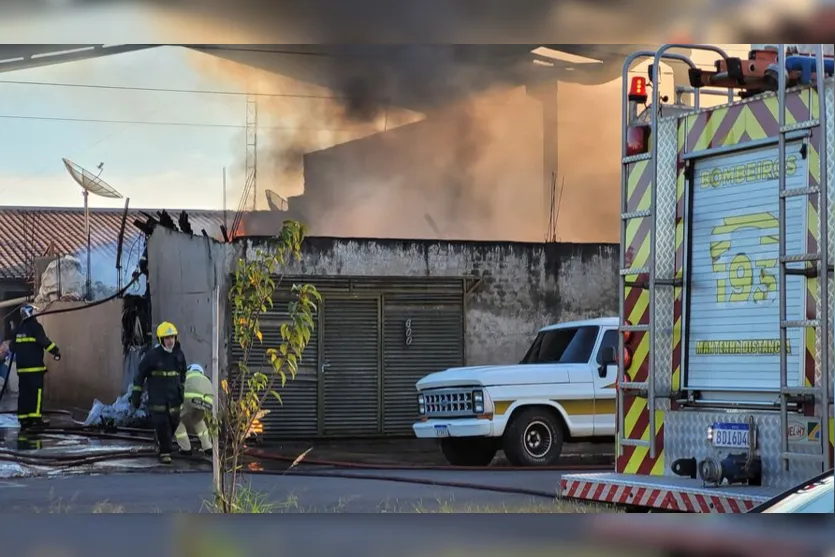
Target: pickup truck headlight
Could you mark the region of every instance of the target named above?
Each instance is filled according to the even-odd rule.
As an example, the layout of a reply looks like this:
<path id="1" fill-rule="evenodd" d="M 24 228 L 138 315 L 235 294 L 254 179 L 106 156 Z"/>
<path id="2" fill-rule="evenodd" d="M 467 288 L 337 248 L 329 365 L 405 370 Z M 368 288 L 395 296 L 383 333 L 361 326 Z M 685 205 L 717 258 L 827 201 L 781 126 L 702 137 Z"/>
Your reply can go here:
<path id="1" fill-rule="evenodd" d="M 473 402 L 473 409 L 476 414 L 482 414 L 485 408 L 484 399 L 484 394 L 482 390 L 475 390 L 472 392 Z"/>
<path id="2" fill-rule="evenodd" d="M 420 415 L 425 415 L 426 413 L 425 396 L 421 393 L 419 393 L 417 397 L 418 405 L 418 410 Z"/>

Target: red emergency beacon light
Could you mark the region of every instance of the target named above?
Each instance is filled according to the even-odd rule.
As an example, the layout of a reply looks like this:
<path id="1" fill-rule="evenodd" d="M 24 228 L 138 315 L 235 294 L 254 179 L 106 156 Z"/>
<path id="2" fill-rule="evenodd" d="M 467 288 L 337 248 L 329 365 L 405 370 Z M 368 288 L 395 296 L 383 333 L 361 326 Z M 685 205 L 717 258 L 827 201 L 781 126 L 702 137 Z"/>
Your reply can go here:
<path id="1" fill-rule="evenodd" d="M 647 88 L 647 79 L 641 76 L 637 76 L 632 78 L 628 99 L 631 102 L 637 102 L 642 104 L 646 103 L 648 99 Z"/>
<path id="2" fill-rule="evenodd" d="M 650 127 L 645 124 L 637 124 L 628 126 L 626 133 L 626 156 L 632 156 L 647 153 L 649 149 Z M 637 76 L 632 78 L 628 95 L 628 100 L 630 103 L 630 113 L 634 116 L 636 108 L 634 103 L 646 104 L 648 99 L 647 86 L 647 79 L 641 76 Z"/>

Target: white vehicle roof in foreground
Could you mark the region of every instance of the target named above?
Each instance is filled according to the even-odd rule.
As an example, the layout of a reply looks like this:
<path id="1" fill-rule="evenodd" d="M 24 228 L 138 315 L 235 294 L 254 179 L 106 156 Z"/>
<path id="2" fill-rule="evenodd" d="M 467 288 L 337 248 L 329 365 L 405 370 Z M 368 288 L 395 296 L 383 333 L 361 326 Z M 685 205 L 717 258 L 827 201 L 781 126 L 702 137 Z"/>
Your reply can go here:
<path id="1" fill-rule="evenodd" d="M 568 328 L 584 326 L 600 326 L 619 327 L 619 318 L 615 316 L 616 317 L 603 317 L 577 321 L 559 323 L 547 326 L 540 329 L 539 332 Z"/>

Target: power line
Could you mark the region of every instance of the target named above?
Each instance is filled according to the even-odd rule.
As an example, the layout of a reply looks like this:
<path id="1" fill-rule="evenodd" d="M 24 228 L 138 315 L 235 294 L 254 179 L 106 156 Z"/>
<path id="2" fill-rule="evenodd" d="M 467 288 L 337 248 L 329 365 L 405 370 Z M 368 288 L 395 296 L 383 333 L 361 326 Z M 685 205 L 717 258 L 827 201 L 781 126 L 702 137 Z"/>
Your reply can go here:
<path id="1" fill-rule="evenodd" d="M 352 97 L 320 94 L 282 93 L 260 93 L 229 91 L 202 90 L 196 89 L 181 89 L 145 87 L 87 84 L 33 81 L 0 80 L 0 84 L 61 87 L 70 88 L 80 88 L 125 91 L 155 92 L 170 93 L 197 94 L 228 96 L 245 96 L 284 98 L 316 99 L 327 100 L 348 100 Z"/>
<path id="2" fill-rule="evenodd" d="M 247 127 L 244 125 L 189 122 L 160 122 L 86 118 L 53 117 L 41 116 L 17 115 L 0 114 L 0 119 L 34 120 L 64 122 L 93 123 L 162 126 L 191 127 L 223 128 L 230 129 L 242 129 Z M 285 126 L 259 126 L 259 129 L 268 130 L 303 131 L 346 132 L 355 132 L 359 130 L 353 128 L 312 128 Z"/>

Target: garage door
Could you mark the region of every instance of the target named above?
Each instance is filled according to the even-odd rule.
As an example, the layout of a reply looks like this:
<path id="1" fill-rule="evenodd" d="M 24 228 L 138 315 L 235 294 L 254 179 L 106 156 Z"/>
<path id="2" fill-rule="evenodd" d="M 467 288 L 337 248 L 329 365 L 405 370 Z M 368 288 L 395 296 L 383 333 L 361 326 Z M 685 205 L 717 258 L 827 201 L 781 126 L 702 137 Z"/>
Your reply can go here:
<path id="1" fill-rule="evenodd" d="M 690 278 L 688 332 L 687 386 L 691 389 L 721 390 L 772 391 L 779 389 L 779 304 L 777 296 L 779 285 L 778 247 L 779 189 L 777 177 L 778 152 L 776 146 L 699 160 L 695 163 L 692 199 Z M 787 198 L 787 255 L 806 253 L 806 196 Z M 807 162 L 800 141 L 787 146 L 787 189 L 803 188 L 808 186 Z M 798 385 L 803 375 L 803 329 L 787 329 L 789 385 Z M 787 276 L 787 319 L 792 320 L 805 319 L 805 277 Z"/>

